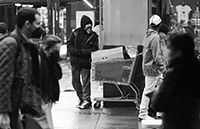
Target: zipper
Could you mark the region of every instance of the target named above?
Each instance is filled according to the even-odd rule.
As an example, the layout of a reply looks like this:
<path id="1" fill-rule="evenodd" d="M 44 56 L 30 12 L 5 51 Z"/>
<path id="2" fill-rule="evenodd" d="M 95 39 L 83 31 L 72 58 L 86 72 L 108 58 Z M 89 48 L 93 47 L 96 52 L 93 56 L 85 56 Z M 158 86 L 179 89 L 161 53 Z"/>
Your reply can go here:
<path id="1" fill-rule="evenodd" d="M 84 48 L 88 42 L 93 38 L 94 34 L 92 34 L 86 41 L 83 46 Z"/>

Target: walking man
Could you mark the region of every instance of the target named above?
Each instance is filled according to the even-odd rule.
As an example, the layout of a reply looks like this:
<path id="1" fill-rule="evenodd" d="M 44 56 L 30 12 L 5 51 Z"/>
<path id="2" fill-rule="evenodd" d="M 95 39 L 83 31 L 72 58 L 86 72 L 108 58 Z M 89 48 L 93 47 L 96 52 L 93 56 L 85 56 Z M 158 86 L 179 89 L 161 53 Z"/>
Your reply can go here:
<path id="1" fill-rule="evenodd" d="M 72 67 L 72 84 L 76 92 L 79 99 L 79 104 L 78 102 L 77 108 L 83 109 L 88 108 L 90 108 L 92 104 L 90 96 L 91 96 L 91 84 L 90 79 L 91 59 L 91 52 L 98 50 L 98 35 L 94 32 L 92 30 L 92 22 L 90 18 L 84 15 L 83 15 L 81 19 L 81 27 L 72 32 L 71 36 L 67 42 L 67 45 L 68 51 L 70 55 L 70 60 Z M 80 76 L 82 79 L 82 84 L 80 78 Z"/>
<path id="2" fill-rule="evenodd" d="M 1 128 L 8 128 L 9 126 L 13 129 L 23 129 L 22 125 L 19 119 L 19 110 L 21 105 L 22 93 L 22 89 L 26 86 L 30 84 L 33 80 L 37 81 L 35 82 L 38 86 L 39 72 L 39 68 L 37 48 L 33 44 L 29 42 L 29 39 L 39 32 L 36 32 L 40 26 L 40 14 L 36 9 L 32 8 L 21 8 L 18 13 L 16 17 L 16 26 L 15 31 L 11 32 L 10 36 L 5 37 L 0 43 L 0 95 L 1 93 L 0 102 L 0 114 L 2 119 L 7 120 L 1 123 L 0 122 Z M 30 79 L 32 75 L 34 78 Z"/>

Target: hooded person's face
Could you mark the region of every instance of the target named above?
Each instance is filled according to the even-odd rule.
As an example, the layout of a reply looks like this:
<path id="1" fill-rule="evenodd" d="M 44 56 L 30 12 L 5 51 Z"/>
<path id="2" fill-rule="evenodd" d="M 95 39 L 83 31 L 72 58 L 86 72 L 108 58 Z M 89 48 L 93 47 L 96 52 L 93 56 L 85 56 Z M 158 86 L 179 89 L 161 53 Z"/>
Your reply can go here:
<path id="1" fill-rule="evenodd" d="M 85 25 L 84 31 L 85 30 L 87 34 L 91 34 L 92 30 L 92 25 L 90 24 L 86 24 L 88 25 Z"/>

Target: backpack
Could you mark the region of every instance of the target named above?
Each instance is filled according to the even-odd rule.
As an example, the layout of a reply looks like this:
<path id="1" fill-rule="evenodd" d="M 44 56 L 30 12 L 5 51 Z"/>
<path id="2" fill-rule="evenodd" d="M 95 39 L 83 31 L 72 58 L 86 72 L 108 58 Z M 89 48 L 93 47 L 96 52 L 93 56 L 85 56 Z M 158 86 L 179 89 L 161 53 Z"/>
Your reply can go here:
<path id="1" fill-rule="evenodd" d="M 20 43 L 19 43 L 19 39 L 18 36 L 14 34 L 8 34 L 8 35 L 6 35 L 0 38 L 0 44 L 3 39 L 7 38 L 7 37 L 11 37 L 14 38 L 17 41 L 17 46 L 19 46 L 17 47 L 18 50 L 17 50 L 16 60 L 18 60 L 19 54 L 21 50 Z M 16 61 L 16 62 L 18 62 Z"/>

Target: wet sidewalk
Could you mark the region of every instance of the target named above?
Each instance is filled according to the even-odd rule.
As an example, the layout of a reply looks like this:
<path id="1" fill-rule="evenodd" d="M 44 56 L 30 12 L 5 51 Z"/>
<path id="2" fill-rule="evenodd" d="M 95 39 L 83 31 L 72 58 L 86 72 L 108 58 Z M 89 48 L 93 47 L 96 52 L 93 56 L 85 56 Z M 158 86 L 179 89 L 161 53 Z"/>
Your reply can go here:
<path id="1" fill-rule="evenodd" d="M 101 108 L 97 109 L 92 108 L 90 109 L 85 109 L 81 110 L 77 108 L 76 107 L 78 100 L 76 94 L 71 85 L 71 76 L 70 65 L 67 63 L 61 63 L 61 65 L 63 69 L 63 77 L 60 81 L 60 86 L 61 92 L 60 97 L 60 101 L 56 104 L 53 107 L 52 113 L 53 117 L 54 125 L 55 129 L 138 129 L 138 118 L 137 120 L 138 111 L 134 108 L 103 108 L 103 105 Z M 92 99 L 96 97 L 100 97 L 103 96 L 103 92 L 102 88 L 99 87 L 101 83 L 97 82 L 92 82 L 91 88 L 92 94 Z"/>

